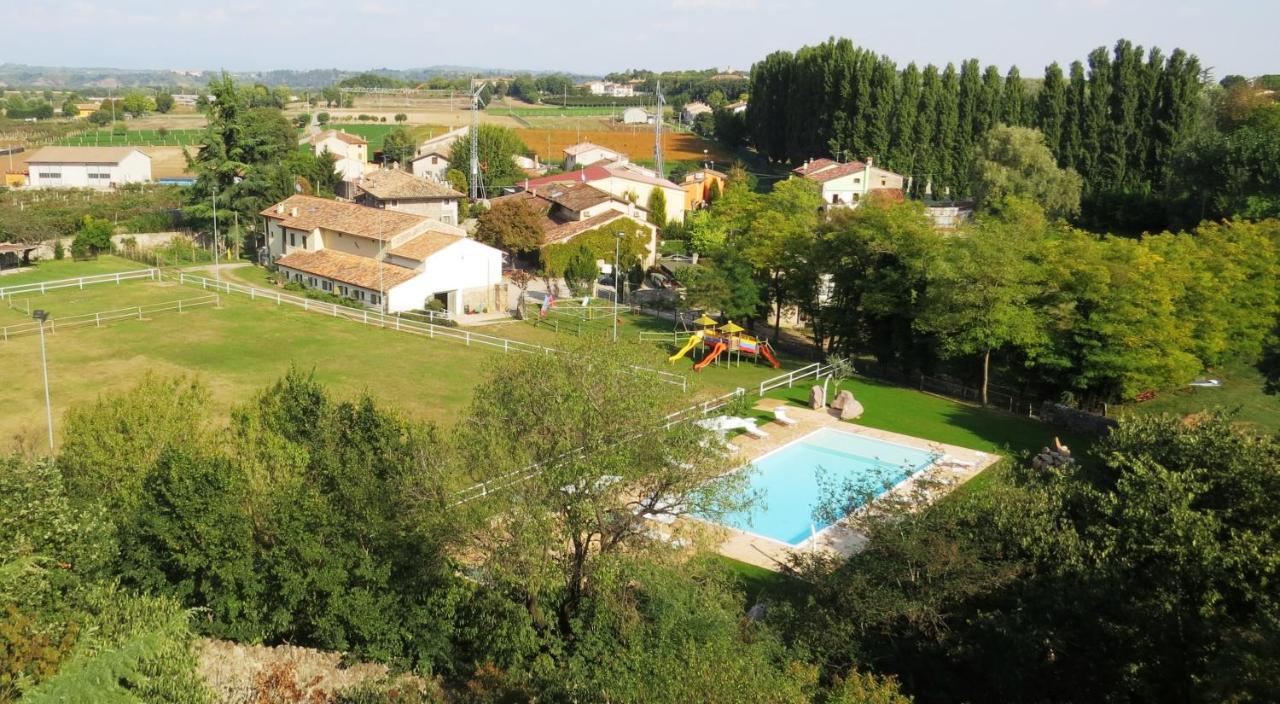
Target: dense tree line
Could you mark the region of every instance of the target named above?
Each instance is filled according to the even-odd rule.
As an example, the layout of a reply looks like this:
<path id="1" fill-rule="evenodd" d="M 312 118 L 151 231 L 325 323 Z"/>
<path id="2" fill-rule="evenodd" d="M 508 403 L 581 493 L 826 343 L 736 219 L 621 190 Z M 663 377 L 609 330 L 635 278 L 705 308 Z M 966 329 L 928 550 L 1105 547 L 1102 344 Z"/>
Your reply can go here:
<path id="1" fill-rule="evenodd" d="M 982 67 L 975 58 L 943 67 L 908 65 L 903 69 L 887 57 L 855 46 L 847 39 L 833 39 L 823 44 L 770 54 L 753 67 L 746 127 L 752 145 L 771 160 L 794 163 L 825 156 L 851 160 L 873 156 L 882 165 L 911 177 L 913 194 L 959 197 L 973 196 L 972 165 L 975 148 L 996 124 L 1038 127 L 1059 165 L 1072 168 L 1083 177 L 1086 219 L 1101 226 L 1120 224 L 1134 229 L 1158 229 L 1163 221 L 1159 211 L 1139 220 L 1119 211 L 1123 206 L 1160 211 L 1159 199 L 1170 186 L 1175 155 L 1200 127 L 1204 97 L 1199 60 L 1178 49 L 1167 55 L 1154 47 L 1148 52 L 1121 39 L 1110 52 L 1100 47 L 1065 69 L 1056 63 L 1048 66 L 1035 90 L 1015 66 L 1003 73 L 995 66 Z"/>
<path id="2" fill-rule="evenodd" d="M 801 178 L 782 181 L 768 195 L 751 192 L 740 169 L 711 209 L 693 214 L 678 234 L 704 257 L 701 265 L 685 271 L 685 305 L 719 311 L 736 319 L 779 320 L 784 308 L 794 308 L 805 320 L 819 350 L 874 358 L 900 373 L 948 371 L 985 388 L 994 368 L 1004 383 L 1034 397 L 1072 400 L 1087 406 L 1132 399 L 1141 392 L 1179 387 L 1206 369 L 1230 362 L 1256 363 L 1275 332 L 1280 308 L 1280 221 L 1206 223 L 1190 232 L 1166 232 L 1135 238 L 1096 235 L 1047 218 L 1043 208 L 1028 197 L 1048 186 L 1060 189 L 1065 170 L 1015 170 L 1001 154 L 1012 150 L 1023 154 L 1014 165 L 1027 166 L 1026 154 L 1045 150 L 1033 137 L 1007 129 L 991 133 L 1030 142 L 1014 149 L 1001 137 L 980 148 L 985 157 L 973 176 L 986 192 L 1003 194 L 957 235 L 936 231 L 918 203 L 874 199 L 856 209 L 820 215 L 821 199 L 815 184 Z"/>

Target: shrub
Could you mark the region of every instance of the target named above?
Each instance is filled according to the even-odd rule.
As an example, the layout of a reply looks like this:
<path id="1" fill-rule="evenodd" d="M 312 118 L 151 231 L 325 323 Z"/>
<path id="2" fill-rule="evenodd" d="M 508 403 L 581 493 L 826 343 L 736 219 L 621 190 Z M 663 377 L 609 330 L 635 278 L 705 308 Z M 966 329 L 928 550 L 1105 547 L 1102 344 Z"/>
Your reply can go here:
<path id="1" fill-rule="evenodd" d="M 66 250 L 61 239 L 56 239 L 53 251 L 54 260 L 61 260 L 65 258 Z"/>

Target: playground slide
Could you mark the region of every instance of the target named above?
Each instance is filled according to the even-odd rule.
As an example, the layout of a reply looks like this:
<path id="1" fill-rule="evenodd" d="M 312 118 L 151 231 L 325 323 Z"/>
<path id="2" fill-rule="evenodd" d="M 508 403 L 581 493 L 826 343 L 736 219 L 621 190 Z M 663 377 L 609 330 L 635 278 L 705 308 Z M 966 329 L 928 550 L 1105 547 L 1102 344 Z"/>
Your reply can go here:
<path id="1" fill-rule="evenodd" d="M 685 346 L 678 352 L 668 358 L 668 363 L 673 363 L 685 355 L 696 346 L 697 346 L 701 339 L 699 335 L 692 335 L 689 339 Z"/>
<path id="2" fill-rule="evenodd" d="M 771 364 L 774 369 L 780 368 L 780 364 L 767 344 L 761 343 L 759 348 L 761 353 Z"/>
<path id="3" fill-rule="evenodd" d="M 712 350 L 706 358 L 694 365 L 693 369 L 697 371 L 701 370 L 712 362 L 723 352 L 728 348 L 723 342 L 716 342 Z"/>

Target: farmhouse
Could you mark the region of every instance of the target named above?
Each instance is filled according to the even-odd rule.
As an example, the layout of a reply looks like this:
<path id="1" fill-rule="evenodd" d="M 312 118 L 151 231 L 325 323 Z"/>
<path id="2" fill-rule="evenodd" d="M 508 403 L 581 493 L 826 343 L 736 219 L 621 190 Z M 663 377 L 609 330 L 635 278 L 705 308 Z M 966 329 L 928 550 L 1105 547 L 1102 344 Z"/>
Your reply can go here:
<path id="1" fill-rule="evenodd" d="M 455 233 L 457 229 L 423 216 L 296 194 L 260 212 L 267 220 L 267 249 L 276 268 L 291 281 L 350 299 L 357 303 L 394 312 L 424 308 L 431 300 L 437 300 L 455 317 L 468 308 L 493 310 L 505 303 L 500 294 L 502 252 Z"/>
<path id="2" fill-rule="evenodd" d="M 748 101 L 736 101 L 723 106 L 725 110 L 733 114 L 738 114 L 745 113 L 748 106 Z"/>
<path id="3" fill-rule="evenodd" d="M 622 123 L 627 124 L 651 124 L 655 118 L 646 109 L 639 107 L 629 107 L 623 111 L 621 119 Z"/>
<path id="4" fill-rule="evenodd" d="M 563 152 L 564 156 L 564 170 L 570 170 L 591 165 L 603 161 L 608 161 L 626 163 L 628 160 L 626 156 L 617 151 L 589 142 L 581 142 L 565 148 Z"/>
<path id="5" fill-rule="evenodd" d="M 419 215 L 450 225 L 458 224 L 458 202 L 464 196 L 446 184 L 421 178 L 397 169 L 381 168 L 366 172 L 361 179 L 354 184 L 354 200 L 361 205 Z M 460 228 L 455 234 L 466 234 Z"/>
<path id="6" fill-rule="evenodd" d="M 526 181 L 523 185 L 524 190 L 537 189 L 553 184 L 573 181 L 588 184 L 623 201 L 645 205 L 649 202 L 650 195 L 656 189 L 663 190 L 666 201 L 665 221 L 683 222 L 685 207 L 685 192 L 682 187 L 664 178 L 660 178 L 653 170 L 629 163 L 604 161 L 586 166 L 575 172 L 556 174 Z"/>
<path id="7" fill-rule="evenodd" d="M 623 97 L 631 97 L 635 95 L 634 85 L 630 83 L 618 83 L 599 80 L 588 82 L 585 86 L 593 96 Z"/>
<path id="8" fill-rule="evenodd" d="M 896 173 L 873 166 L 873 159 L 868 157 L 865 163 L 858 161 L 841 163 L 825 158 L 808 161 L 803 165 L 792 170 L 793 175 L 813 180 L 821 185 L 823 200 L 830 207 L 856 207 L 864 199 L 876 191 L 891 196 L 902 197 L 904 177 Z"/>
<path id="9" fill-rule="evenodd" d="M 45 147 L 36 151 L 27 159 L 28 177 L 27 188 L 85 188 L 108 189 L 124 184 L 149 182 L 152 178 L 151 158 L 140 150 L 132 147 Z"/>
<path id="10" fill-rule="evenodd" d="M 320 155 L 326 151 L 336 157 L 335 170 L 346 184 L 359 180 L 368 164 L 368 147 L 365 139 L 339 130 L 327 130 L 305 139 L 304 143 L 309 144 L 316 155 Z"/>
<path id="11" fill-rule="evenodd" d="M 681 119 L 684 124 L 692 124 L 699 115 L 712 113 L 713 109 L 708 105 L 700 101 L 691 101 L 684 106 L 681 112 Z"/>
<path id="12" fill-rule="evenodd" d="M 442 151 L 434 150 L 427 153 L 421 153 L 413 158 L 409 164 L 412 174 L 416 177 L 445 183 L 450 165 L 449 156 Z"/>
<path id="13" fill-rule="evenodd" d="M 657 228 L 646 221 L 647 212 L 634 204 L 587 184 L 571 181 L 550 183 L 536 188 L 497 198 L 494 202 L 510 200 L 523 200 L 542 215 L 543 245 L 566 243 L 585 232 L 612 225 L 618 226 L 620 230 L 631 230 L 641 226 L 649 232 L 648 252 L 644 262 L 647 267 L 657 261 Z"/>

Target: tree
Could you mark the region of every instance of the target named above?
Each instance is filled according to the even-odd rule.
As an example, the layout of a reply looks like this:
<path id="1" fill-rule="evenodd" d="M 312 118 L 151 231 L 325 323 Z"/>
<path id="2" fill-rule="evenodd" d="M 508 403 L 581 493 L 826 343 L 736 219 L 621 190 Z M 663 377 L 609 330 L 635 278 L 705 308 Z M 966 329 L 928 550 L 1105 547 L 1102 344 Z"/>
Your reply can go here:
<path id="1" fill-rule="evenodd" d="M 123 102 L 124 110 L 132 116 L 137 117 L 141 116 L 156 109 L 155 101 L 153 97 L 146 93 L 137 90 L 126 93 L 123 97 Z"/>
<path id="2" fill-rule="evenodd" d="M 595 255 L 583 245 L 579 244 L 574 246 L 573 254 L 568 259 L 562 274 L 566 284 L 574 296 L 582 296 L 591 292 L 600 273 Z"/>
<path id="3" fill-rule="evenodd" d="M 527 154 L 528 150 L 518 134 L 510 128 L 482 123 L 478 126 L 479 168 L 484 192 L 491 196 L 499 192 L 501 187 L 513 184 L 524 175 L 514 161 L 514 157 Z M 463 174 L 469 186 L 461 190 L 468 193 L 470 184 L 470 169 L 471 139 L 467 137 L 455 141 L 450 151 L 450 164 L 460 169 L 464 169 Z"/>
<path id="4" fill-rule="evenodd" d="M 331 118 L 330 113 L 322 111 L 317 114 L 316 118 L 318 125 L 324 126 L 328 124 Z"/>
<path id="5" fill-rule="evenodd" d="M 992 352 L 1008 349 L 1018 352 L 1022 358 L 1034 360 L 1036 348 L 1045 342 L 1041 321 L 1034 303 L 1044 284 L 1036 260 L 1041 238 L 1046 228 L 1040 209 L 1032 203 L 1014 201 L 1001 204 L 1001 216 L 983 217 L 965 237 L 954 239 L 941 259 L 927 288 L 921 316 L 915 321 L 917 328 L 937 335 L 943 356 L 978 355 L 982 360 L 981 401 L 987 405 Z"/>
<path id="6" fill-rule="evenodd" d="M 384 139 L 382 148 L 384 164 L 389 163 L 399 164 L 401 168 L 405 167 L 412 158 L 416 149 L 416 142 L 406 129 L 402 127 L 396 127 L 388 132 Z"/>
<path id="7" fill-rule="evenodd" d="M 72 94 L 67 96 L 61 107 L 61 112 L 64 117 L 74 118 L 79 116 L 79 108 L 77 104 L 77 96 Z"/>
<path id="8" fill-rule="evenodd" d="M 665 191 L 659 187 L 653 187 L 650 192 L 646 206 L 648 213 L 647 218 L 649 222 L 660 228 L 666 227 L 667 221 L 667 204 Z"/>
<path id="9" fill-rule="evenodd" d="M 398 113 L 394 115 L 394 122 L 401 123 L 406 122 L 408 118 L 406 113 Z"/>
<path id="10" fill-rule="evenodd" d="M 543 244 L 543 216 L 526 200 L 517 194 L 516 196 L 494 200 L 491 208 L 478 217 L 476 237 L 479 241 L 509 252 L 529 252 L 537 249 Z"/>
<path id="11" fill-rule="evenodd" d="M 726 248 L 718 255 L 714 263 L 685 268 L 679 271 L 680 281 L 685 287 L 685 302 L 692 308 L 718 311 L 729 319 L 746 320 L 757 313 L 762 304 L 760 286 L 756 281 L 750 263 L 732 248 Z"/>
<path id="12" fill-rule="evenodd" d="M 78 255 L 89 254 L 95 255 L 101 252 L 110 252 L 112 248 L 111 238 L 114 234 L 114 228 L 111 221 L 86 215 L 83 220 L 72 244 L 72 251 Z"/>
<path id="13" fill-rule="evenodd" d="M 173 108 L 175 104 L 174 97 L 170 94 L 161 92 L 156 94 L 154 99 L 156 111 L 163 114 L 170 112 Z"/>
<path id="14" fill-rule="evenodd" d="M 1044 144 L 1043 135 L 1035 129 L 1000 125 L 989 131 L 975 154 L 973 179 L 975 194 L 981 207 L 997 210 L 1009 196 L 1028 199 L 1040 205 L 1050 217 L 1068 217 L 1080 213 L 1081 178 L 1074 170 L 1058 168 L 1051 152 Z"/>

